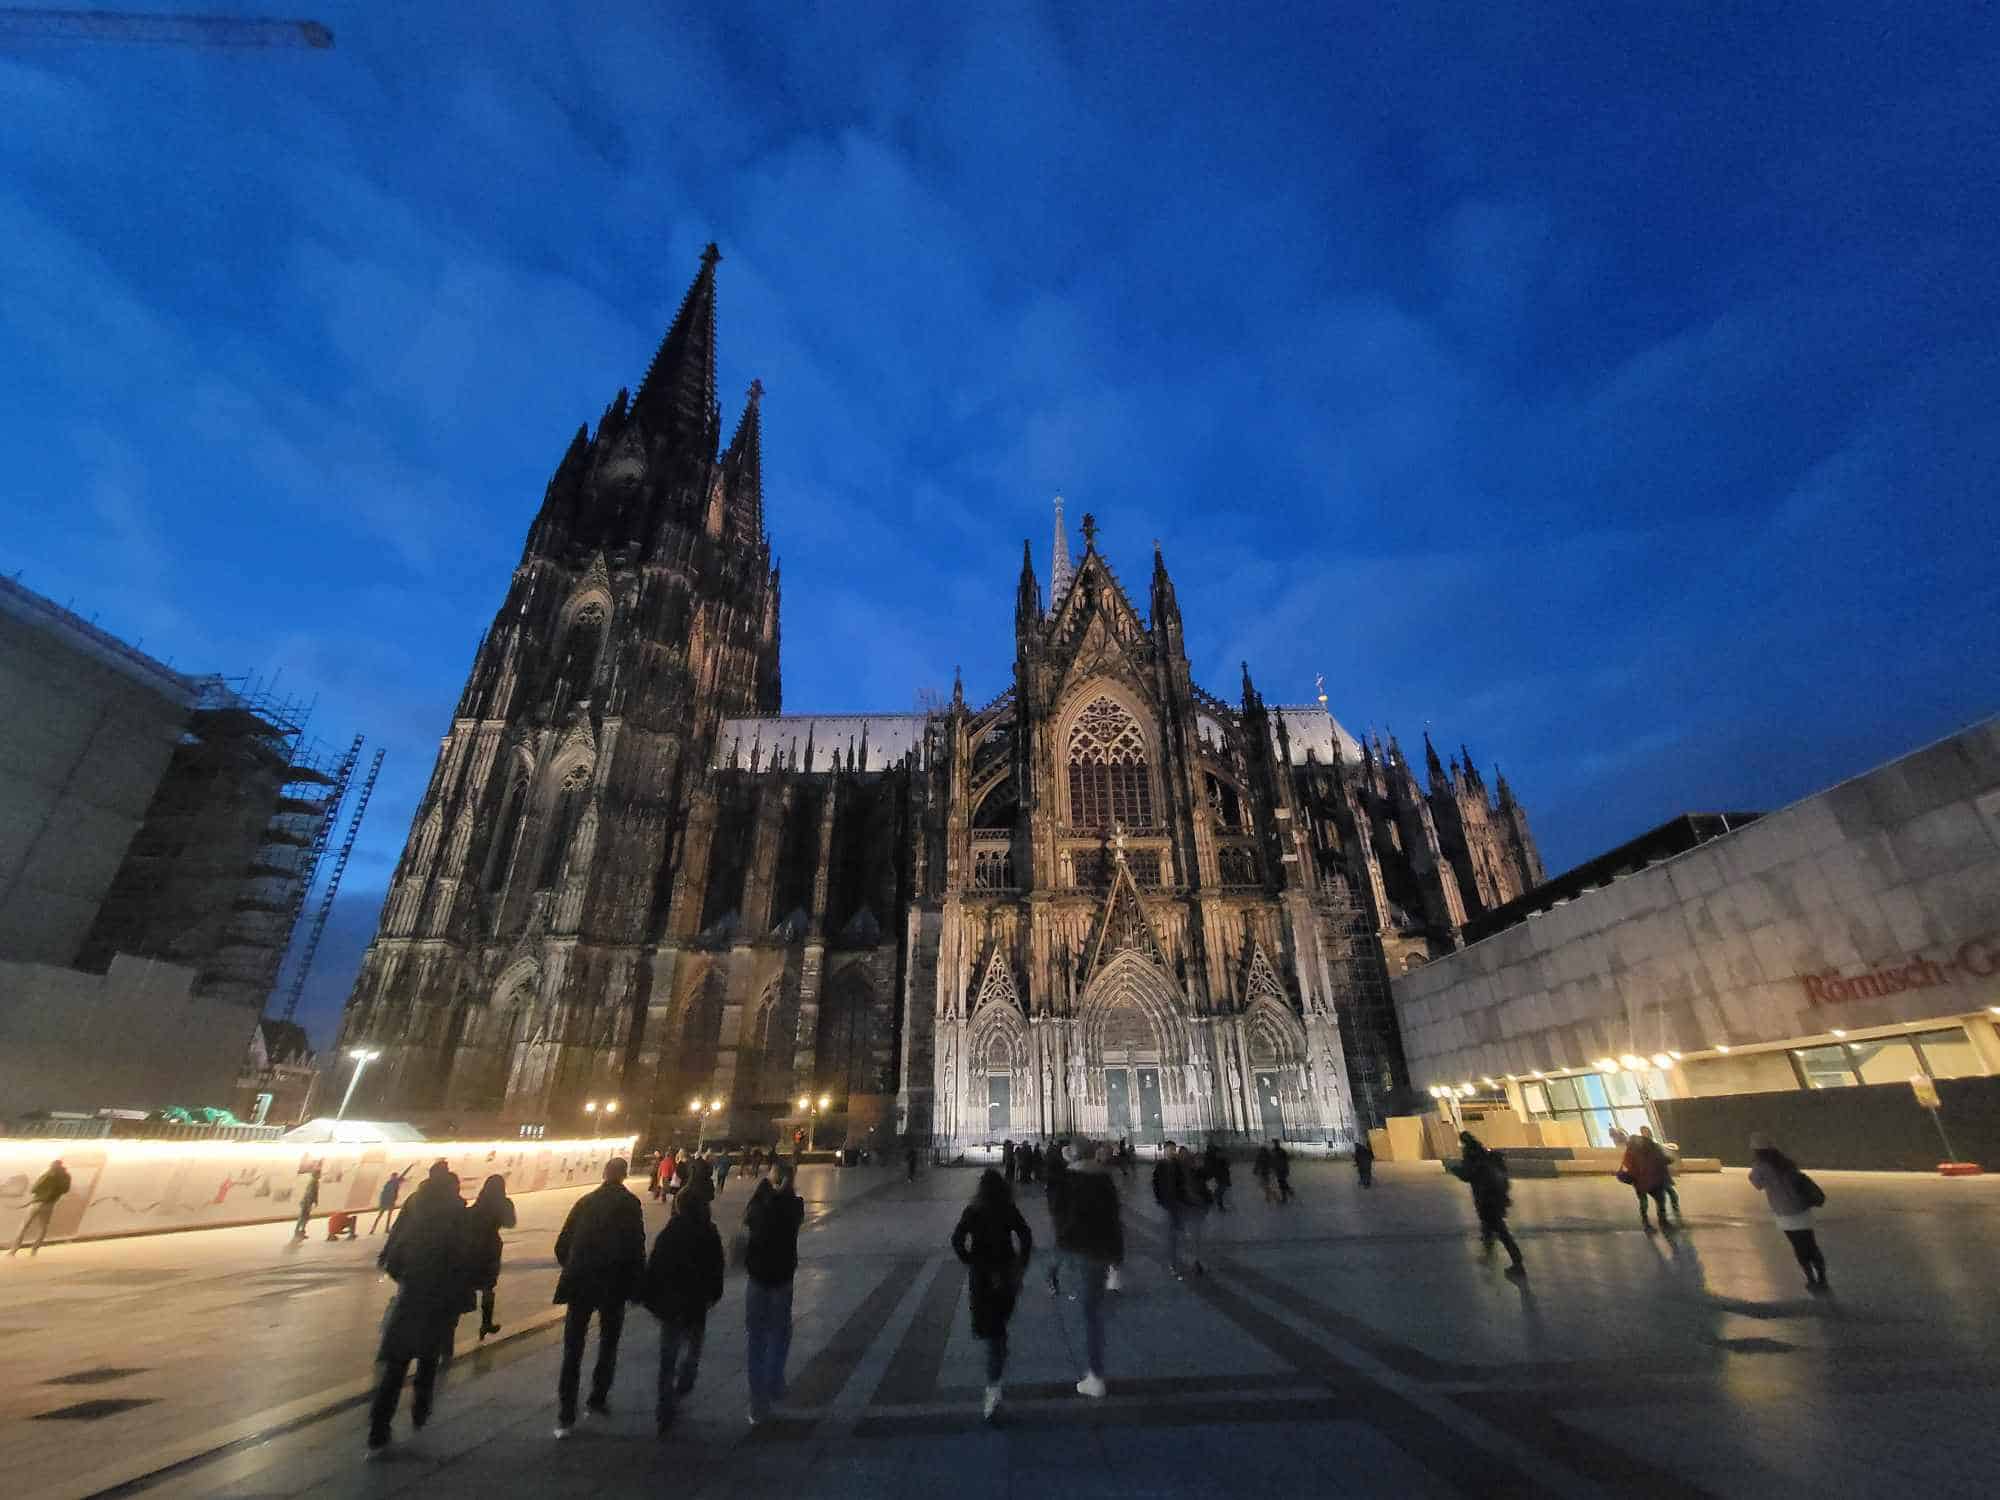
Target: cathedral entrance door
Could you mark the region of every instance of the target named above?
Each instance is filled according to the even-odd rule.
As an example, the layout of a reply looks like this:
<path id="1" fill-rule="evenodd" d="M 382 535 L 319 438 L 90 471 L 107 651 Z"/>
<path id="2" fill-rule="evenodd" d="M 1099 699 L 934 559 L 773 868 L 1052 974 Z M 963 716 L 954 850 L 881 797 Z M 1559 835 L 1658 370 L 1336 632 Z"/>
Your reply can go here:
<path id="1" fill-rule="evenodd" d="M 1105 1085 L 1107 1112 L 1107 1133 L 1122 1138 L 1131 1133 L 1133 1120 L 1131 1105 L 1131 1085 L 1129 1072 L 1121 1067 L 1106 1070 Z"/>
<path id="2" fill-rule="evenodd" d="M 1255 1076 L 1255 1086 L 1261 1114 L 1263 1135 L 1268 1139 L 1281 1139 L 1284 1133 L 1284 1124 L 1279 1095 L 1278 1074 L 1270 1072 L 1257 1072 Z"/>
<path id="3" fill-rule="evenodd" d="M 1156 1142 L 1164 1140 L 1164 1129 L 1159 1070 L 1155 1068 L 1138 1068 L 1137 1073 L 1139 1100 L 1139 1135 L 1141 1139 Z"/>
<path id="4" fill-rule="evenodd" d="M 1011 1077 L 1005 1074 L 989 1075 L 988 1084 L 987 1134 L 992 1140 L 1000 1140 L 1007 1137 L 1011 1129 Z"/>

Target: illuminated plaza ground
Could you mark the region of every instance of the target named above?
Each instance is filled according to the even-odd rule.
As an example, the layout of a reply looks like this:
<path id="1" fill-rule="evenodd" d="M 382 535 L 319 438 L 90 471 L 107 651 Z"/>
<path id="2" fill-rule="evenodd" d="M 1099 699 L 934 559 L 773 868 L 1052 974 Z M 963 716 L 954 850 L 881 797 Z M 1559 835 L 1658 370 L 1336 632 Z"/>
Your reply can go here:
<path id="1" fill-rule="evenodd" d="M 1240 1170 L 1236 1210 L 1213 1224 L 1208 1279 L 1175 1284 L 1158 1267 L 1161 1238 L 1141 1167 L 1127 1190 L 1132 1257 L 1110 1330 L 1110 1399 L 1088 1404 L 1072 1392 L 1082 1340 L 1076 1306 L 1033 1277 L 1015 1322 L 1008 1407 L 992 1429 L 976 1419 L 982 1366 L 946 1237 L 974 1175 L 809 1168 L 790 1403 L 783 1419 L 753 1432 L 745 1424 L 740 1279 L 714 1314 L 701 1381 L 669 1446 L 651 1433 L 654 1324 L 634 1311 L 610 1419 L 553 1442 L 552 1240 L 571 1192 L 524 1197 L 500 1286 L 503 1340 L 481 1352 L 464 1335 L 433 1424 L 413 1443 L 400 1421 L 393 1458 L 364 1465 L 360 1408 L 385 1297 L 369 1242 L 293 1246 L 278 1226 L 59 1247 L 0 1266 L 0 1409 L 11 1494 L 566 1496 L 654 1493 L 697 1496 L 1587 1495 L 1792 1496 L 1985 1493 L 1998 1472 L 2000 1182 L 1828 1173 L 1821 1227 L 1835 1294 L 1808 1300 L 1784 1241 L 1739 1171 L 1682 1181 L 1690 1230 L 1670 1240 L 1639 1233 L 1629 1192 L 1606 1179 L 1517 1182 L 1515 1223 L 1532 1275 L 1518 1287 L 1481 1260 L 1466 1192 L 1432 1166 L 1385 1168 L 1365 1195 L 1345 1167 L 1302 1166 L 1296 1205 L 1269 1209 Z M 1038 1190 L 1028 1190 L 1030 1223 L 1046 1231 Z"/>

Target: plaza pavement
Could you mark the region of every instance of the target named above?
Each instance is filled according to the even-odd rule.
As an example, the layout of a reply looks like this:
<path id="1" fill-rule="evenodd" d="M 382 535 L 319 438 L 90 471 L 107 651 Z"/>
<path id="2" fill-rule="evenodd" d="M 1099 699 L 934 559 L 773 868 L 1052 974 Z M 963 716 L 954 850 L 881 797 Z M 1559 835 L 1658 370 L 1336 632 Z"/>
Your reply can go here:
<path id="1" fill-rule="evenodd" d="M 1514 1221 L 1532 1275 L 1518 1286 L 1481 1259 L 1466 1191 L 1432 1165 L 1383 1168 L 1366 1194 L 1343 1164 L 1300 1164 L 1295 1205 L 1267 1208 L 1240 1166 L 1233 1213 L 1212 1219 L 1208 1277 L 1177 1284 L 1158 1266 L 1162 1241 L 1142 1165 L 1129 1181 L 1127 1289 L 1113 1298 L 1107 1401 L 1075 1396 L 1082 1334 L 1076 1303 L 1049 1295 L 1037 1264 L 1015 1320 L 1007 1406 L 990 1429 L 977 1420 L 982 1349 L 970 1336 L 961 1272 L 944 1243 L 975 1174 L 808 1167 L 790 1397 L 782 1420 L 746 1427 L 739 1275 L 712 1316 L 701 1378 L 668 1445 L 650 1430 L 656 1328 L 641 1310 L 629 1318 L 612 1419 L 551 1440 L 556 1362 L 550 1243 L 573 1192 L 524 1196 L 500 1286 L 503 1340 L 479 1351 L 464 1337 L 431 1426 L 414 1442 L 400 1418 L 393 1458 L 364 1465 L 361 1404 L 385 1285 L 367 1243 L 286 1247 L 286 1229 L 228 1230 L 54 1249 L 0 1266 L 0 1416 L 15 1495 L 814 1496 L 1632 1495 L 1802 1497 L 1988 1493 L 2000 1468 L 1995 1250 L 2000 1250 L 2000 1182 L 1826 1172 L 1821 1229 L 1834 1295 L 1808 1299 L 1784 1241 L 1739 1170 L 1680 1183 L 1690 1227 L 1672 1238 L 1640 1234 L 1630 1192 L 1607 1179 L 1518 1180 Z M 100 1415 L 62 1411 L 90 1401 L 139 1403 Z M 726 1227 L 746 1194 L 735 1184 L 719 1206 Z M 1045 1244 L 1039 1188 L 1023 1205 Z"/>

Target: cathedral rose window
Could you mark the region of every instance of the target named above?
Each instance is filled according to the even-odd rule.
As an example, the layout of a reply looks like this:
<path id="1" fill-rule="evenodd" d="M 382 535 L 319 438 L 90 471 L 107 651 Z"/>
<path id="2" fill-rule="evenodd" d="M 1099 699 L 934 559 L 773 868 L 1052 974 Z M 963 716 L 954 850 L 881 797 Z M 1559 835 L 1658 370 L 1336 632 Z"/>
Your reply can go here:
<path id="1" fill-rule="evenodd" d="M 1068 747 L 1070 826 L 1081 829 L 1109 829 L 1115 824 L 1129 829 L 1150 828 L 1154 822 L 1145 740 L 1134 718 L 1110 697 L 1099 697 L 1083 710 L 1072 727 Z"/>

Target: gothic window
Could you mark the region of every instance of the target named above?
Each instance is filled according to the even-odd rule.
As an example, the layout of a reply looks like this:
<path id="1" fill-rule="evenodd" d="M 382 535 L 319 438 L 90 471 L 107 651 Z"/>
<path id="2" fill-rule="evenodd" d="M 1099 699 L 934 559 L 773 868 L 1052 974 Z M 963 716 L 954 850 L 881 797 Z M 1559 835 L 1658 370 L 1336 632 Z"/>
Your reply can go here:
<path id="1" fill-rule="evenodd" d="M 1211 774 L 1205 777 L 1207 795 L 1212 812 L 1223 828 L 1232 829 L 1241 828 L 1241 813 L 1239 800 L 1235 788 Z"/>
<path id="2" fill-rule="evenodd" d="M 517 777 L 506 798 L 494 841 L 489 851 L 485 885 L 489 892 L 497 891 L 503 884 L 519 838 L 528 792 L 528 778 L 523 775 Z"/>
<path id="3" fill-rule="evenodd" d="M 781 1100 L 789 1097 L 793 1067 L 793 1029 L 787 1007 L 781 1003 L 779 985 L 773 984 L 766 992 L 755 1018 L 753 1040 L 756 1061 L 755 1070 L 750 1076 L 756 1081 L 760 1101 Z"/>
<path id="4" fill-rule="evenodd" d="M 1154 821 L 1145 742 L 1137 721 L 1110 697 L 1100 697 L 1087 706 L 1076 720 L 1069 737 L 1068 756 L 1071 826 L 1083 829 L 1109 829 L 1114 823 L 1130 829 L 1150 828 Z"/>
<path id="5" fill-rule="evenodd" d="M 871 989 L 863 977 L 850 973 L 835 981 L 827 1004 L 822 1007 L 817 1052 L 819 1075 L 814 1085 L 845 1097 L 882 1091 L 883 1082 L 874 1052 L 871 1020 L 876 1009 Z"/>
<path id="6" fill-rule="evenodd" d="M 537 888 L 551 887 L 561 875 L 583 808 L 591 769 L 586 765 L 576 765 L 566 774 L 559 790 L 550 821 L 549 836 Z"/>
<path id="7" fill-rule="evenodd" d="M 601 605 L 593 601 L 579 609 L 570 622 L 564 637 L 560 678 L 567 690 L 565 696 L 571 700 L 590 698 L 604 636 L 605 614 Z"/>
<path id="8" fill-rule="evenodd" d="M 1259 884 L 1255 855 L 1250 849 L 1240 846 L 1225 846 L 1219 850 L 1218 859 L 1221 883 L 1226 886 L 1246 886 Z"/>
<path id="9" fill-rule="evenodd" d="M 1127 865 L 1136 884 L 1150 889 L 1162 886 L 1162 856 L 1159 850 L 1133 850 L 1127 856 Z"/>
<path id="10" fill-rule="evenodd" d="M 973 888 L 983 890 L 1011 890 L 1014 885 L 1011 849 L 1004 848 L 976 849 L 974 855 Z"/>

